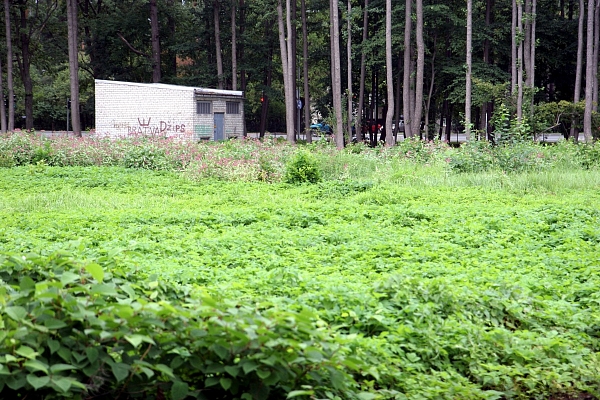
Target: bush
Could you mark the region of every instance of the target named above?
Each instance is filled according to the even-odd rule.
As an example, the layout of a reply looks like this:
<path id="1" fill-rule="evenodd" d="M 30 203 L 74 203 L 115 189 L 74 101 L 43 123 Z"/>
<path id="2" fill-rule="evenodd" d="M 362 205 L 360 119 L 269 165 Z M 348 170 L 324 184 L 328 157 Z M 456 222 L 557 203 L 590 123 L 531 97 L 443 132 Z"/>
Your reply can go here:
<path id="1" fill-rule="evenodd" d="M 121 272 L 112 264 L 110 273 L 97 263 L 80 263 L 63 254 L 47 256 L 0 256 L 0 391 L 4 398 L 56 399 L 61 398 L 158 398 L 179 400 L 190 396 L 200 399 L 251 399 L 284 398 L 289 394 L 305 394 L 325 398 L 325 391 L 345 399 L 358 399 L 350 368 L 344 367 L 347 350 L 313 313 L 302 310 L 295 312 L 262 307 L 258 308 L 228 301 L 218 301 L 207 296 L 192 296 L 189 287 L 173 288 L 151 279 L 143 281 L 130 274 Z M 353 361 L 352 368 L 365 367 Z M 111 263 L 106 257 L 101 262 Z"/>
<path id="2" fill-rule="evenodd" d="M 309 153 L 304 151 L 300 151 L 286 164 L 285 181 L 292 184 L 311 183 L 318 183 L 321 179 L 322 173 L 314 157 Z"/>

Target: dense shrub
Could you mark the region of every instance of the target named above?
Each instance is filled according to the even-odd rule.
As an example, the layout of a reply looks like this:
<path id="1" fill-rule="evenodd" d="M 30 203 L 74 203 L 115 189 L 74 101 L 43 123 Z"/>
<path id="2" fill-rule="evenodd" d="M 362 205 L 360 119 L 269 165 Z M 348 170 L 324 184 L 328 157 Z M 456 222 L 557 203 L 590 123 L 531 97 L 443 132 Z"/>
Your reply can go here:
<path id="1" fill-rule="evenodd" d="M 195 294 L 185 287 L 173 288 L 152 280 L 143 281 L 111 265 L 109 273 L 96 263 L 79 263 L 62 254 L 47 256 L 0 256 L 0 300 L 0 390 L 3 398 L 26 398 L 46 399 L 62 398 L 183 399 L 190 396 L 200 399 L 281 399 L 289 395 L 313 395 L 323 398 L 327 392 L 344 399 L 360 398 L 350 373 L 362 366 L 358 361 L 346 361 L 347 352 L 333 333 L 320 324 L 317 316 L 309 311 L 283 311 L 267 306 L 246 305 Z"/>
<path id="2" fill-rule="evenodd" d="M 309 153 L 305 151 L 299 151 L 286 165 L 285 181 L 292 184 L 311 183 L 316 183 L 320 181 L 322 173 L 314 157 Z"/>

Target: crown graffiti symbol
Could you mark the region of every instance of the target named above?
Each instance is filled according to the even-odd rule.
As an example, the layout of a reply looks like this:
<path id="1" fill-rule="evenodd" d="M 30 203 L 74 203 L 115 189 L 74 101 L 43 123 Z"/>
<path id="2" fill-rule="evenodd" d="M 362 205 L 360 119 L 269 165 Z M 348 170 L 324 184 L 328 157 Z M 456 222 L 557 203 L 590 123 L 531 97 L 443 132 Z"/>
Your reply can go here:
<path id="1" fill-rule="evenodd" d="M 150 117 L 147 122 L 146 122 L 144 118 L 143 117 L 140 122 L 140 118 L 138 116 L 138 122 L 141 127 L 146 127 L 150 125 L 151 119 Z"/>

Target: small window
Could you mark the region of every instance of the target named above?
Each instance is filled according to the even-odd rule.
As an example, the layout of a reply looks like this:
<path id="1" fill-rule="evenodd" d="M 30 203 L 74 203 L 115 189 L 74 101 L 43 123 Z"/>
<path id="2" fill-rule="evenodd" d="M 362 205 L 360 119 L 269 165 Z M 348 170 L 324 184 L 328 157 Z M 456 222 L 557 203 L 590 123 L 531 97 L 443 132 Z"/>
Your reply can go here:
<path id="1" fill-rule="evenodd" d="M 238 102 L 228 102 L 230 101 L 226 102 L 226 113 L 229 114 L 239 114 L 240 112 L 240 106 L 239 108 L 240 103 Z"/>
<path id="2" fill-rule="evenodd" d="M 212 114 L 211 109 L 212 102 L 197 101 L 197 114 Z"/>

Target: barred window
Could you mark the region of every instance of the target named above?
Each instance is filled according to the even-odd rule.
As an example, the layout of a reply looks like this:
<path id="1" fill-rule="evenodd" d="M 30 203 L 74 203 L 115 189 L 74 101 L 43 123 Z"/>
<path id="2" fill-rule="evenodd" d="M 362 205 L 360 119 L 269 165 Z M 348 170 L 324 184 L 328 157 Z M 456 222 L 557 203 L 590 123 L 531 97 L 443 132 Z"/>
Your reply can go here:
<path id="1" fill-rule="evenodd" d="M 198 101 L 197 104 L 197 114 L 211 114 L 211 107 L 212 103 L 210 102 Z"/>
<path id="2" fill-rule="evenodd" d="M 230 101 L 226 102 L 226 113 L 229 114 L 239 114 L 240 112 L 239 102 L 228 102 Z"/>

